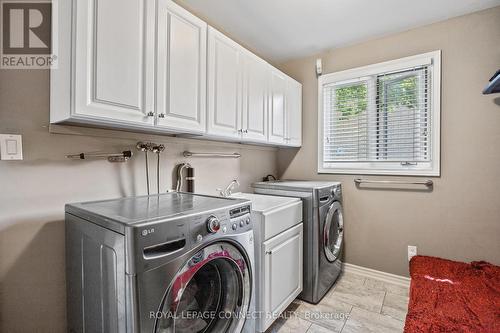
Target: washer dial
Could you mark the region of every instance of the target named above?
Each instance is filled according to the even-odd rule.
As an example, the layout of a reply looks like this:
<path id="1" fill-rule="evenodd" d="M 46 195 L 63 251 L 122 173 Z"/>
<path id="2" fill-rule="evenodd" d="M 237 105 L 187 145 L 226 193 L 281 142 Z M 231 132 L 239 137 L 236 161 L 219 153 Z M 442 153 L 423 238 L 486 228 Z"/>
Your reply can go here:
<path id="1" fill-rule="evenodd" d="M 219 219 L 215 216 L 214 217 L 213 215 L 209 217 L 206 222 L 207 226 L 207 230 L 211 233 L 216 233 L 220 228 L 221 227 Z"/>

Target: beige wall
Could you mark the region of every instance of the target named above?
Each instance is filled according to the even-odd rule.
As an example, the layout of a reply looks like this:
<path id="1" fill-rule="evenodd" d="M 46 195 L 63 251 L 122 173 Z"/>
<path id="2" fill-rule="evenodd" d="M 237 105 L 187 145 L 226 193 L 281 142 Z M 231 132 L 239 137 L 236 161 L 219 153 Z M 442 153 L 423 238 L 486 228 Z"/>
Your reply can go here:
<path id="1" fill-rule="evenodd" d="M 139 194 L 145 194 L 145 175 L 143 154 L 139 154 L 126 164 L 112 164 L 105 161 L 71 161 L 64 158 L 65 154 L 86 151 L 119 151 L 133 147 L 139 138 L 148 139 L 148 135 L 135 135 L 99 130 L 94 132 L 114 137 L 49 134 L 47 126 L 49 119 L 49 72 L 42 70 L 0 70 L 0 133 L 18 133 L 23 135 L 24 161 L 0 161 L 0 332 L 65 332 L 64 226 L 63 221 L 64 204 L 70 202 L 94 200 Z M 188 159 L 195 168 L 196 190 L 202 193 L 216 194 L 215 188 L 225 186 L 234 178 L 239 178 L 242 191 L 249 191 L 250 183 L 259 180 L 268 173 L 277 173 L 276 149 L 231 144 L 211 143 L 195 140 L 182 140 L 154 137 L 167 145 L 167 150 L 162 159 L 161 177 L 163 190 L 172 187 L 172 173 L 175 164 L 186 160 L 180 155 L 183 150 L 232 152 L 239 151 L 243 156 L 239 159 Z M 152 166 L 151 177 L 156 175 Z"/>
<path id="2" fill-rule="evenodd" d="M 284 178 L 338 180 L 343 182 L 345 197 L 346 262 L 407 276 L 407 245 L 417 245 L 419 253 L 464 261 L 486 260 L 500 265 L 500 100 L 500 95 L 482 95 L 481 91 L 490 77 L 500 66 L 500 6 L 492 9 L 336 50 L 322 54 L 282 64 L 281 69 L 303 83 L 303 147 L 299 152 L 281 151 L 278 157 L 280 173 Z M 442 49 L 441 177 L 433 178 L 435 185 L 432 192 L 400 190 L 358 189 L 353 184 L 354 175 L 317 175 L 317 81 L 314 70 L 316 57 L 323 58 L 323 74 L 436 50 Z"/>

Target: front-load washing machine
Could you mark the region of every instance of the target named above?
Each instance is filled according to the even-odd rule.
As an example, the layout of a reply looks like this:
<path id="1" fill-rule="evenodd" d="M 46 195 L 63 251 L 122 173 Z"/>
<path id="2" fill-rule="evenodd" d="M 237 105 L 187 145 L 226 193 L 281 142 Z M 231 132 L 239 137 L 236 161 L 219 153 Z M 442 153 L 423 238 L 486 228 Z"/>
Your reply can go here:
<path id="1" fill-rule="evenodd" d="M 255 193 L 262 194 L 301 198 L 303 202 L 304 252 L 303 291 L 298 297 L 310 303 L 318 303 L 333 285 L 342 270 L 343 238 L 344 225 L 342 209 L 342 195 L 341 184 L 336 182 L 308 181 L 287 180 L 283 181 L 277 181 L 259 182 L 252 185 Z"/>
<path id="2" fill-rule="evenodd" d="M 166 194 L 66 205 L 66 251 L 68 332 L 131 332 L 135 333 L 156 332 L 194 332 L 231 333 L 236 332 L 255 333 L 255 324 L 251 314 L 254 310 L 254 246 L 250 201 L 180 193 Z"/>

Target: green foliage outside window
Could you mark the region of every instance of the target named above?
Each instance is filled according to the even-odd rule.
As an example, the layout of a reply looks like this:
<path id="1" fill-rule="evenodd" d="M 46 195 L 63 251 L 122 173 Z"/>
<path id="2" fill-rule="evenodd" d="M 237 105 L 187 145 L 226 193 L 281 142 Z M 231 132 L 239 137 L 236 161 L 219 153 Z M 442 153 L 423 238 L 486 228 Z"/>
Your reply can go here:
<path id="1" fill-rule="evenodd" d="M 346 86 L 335 89 L 335 95 L 336 109 L 340 113 L 339 120 L 343 120 L 353 116 L 355 116 L 367 110 L 368 101 L 367 96 L 367 84 L 357 84 L 355 85 Z"/>
<path id="2" fill-rule="evenodd" d="M 386 106 L 386 112 L 393 112 L 403 107 L 411 109 L 415 109 L 418 104 L 418 89 L 417 85 L 418 81 L 418 76 L 409 76 L 402 78 L 391 76 L 377 78 L 377 83 L 381 90 L 379 94 L 380 99 L 378 107 Z M 362 83 L 353 85 L 345 86 L 335 89 L 335 107 L 339 114 L 339 120 L 345 120 L 351 117 L 359 115 L 367 110 L 368 102 L 368 89 L 366 84 Z"/>
<path id="3" fill-rule="evenodd" d="M 418 106 L 417 83 L 417 76 L 409 76 L 401 79 L 387 78 L 379 78 L 379 86 L 385 87 L 382 90 L 382 99 L 386 107 L 387 112 L 394 112 L 401 108 L 410 109 L 414 109 Z"/>

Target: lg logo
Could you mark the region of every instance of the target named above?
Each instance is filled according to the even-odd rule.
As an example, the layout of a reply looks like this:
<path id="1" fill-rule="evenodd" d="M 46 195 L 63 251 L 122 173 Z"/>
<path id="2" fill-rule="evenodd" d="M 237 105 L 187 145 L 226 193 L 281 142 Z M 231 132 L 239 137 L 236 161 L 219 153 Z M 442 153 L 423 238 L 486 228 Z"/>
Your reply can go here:
<path id="1" fill-rule="evenodd" d="M 141 234 L 143 235 L 141 236 L 146 236 L 155 232 L 154 228 L 150 228 L 152 229 L 146 229 L 142 230 Z"/>
<path id="2" fill-rule="evenodd" d="M 47 68 L 51 66 L 54 58 L 52 47 L 53 43 L 53 38 L 52 33 L 53 29 L 52 25 L 53 3 L 46 0 L 29 2 L 1 0 L 2 34 L 2 67 L 7 68 Z"/>

